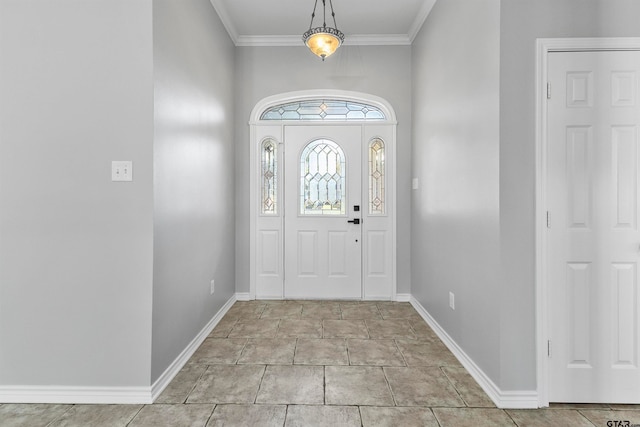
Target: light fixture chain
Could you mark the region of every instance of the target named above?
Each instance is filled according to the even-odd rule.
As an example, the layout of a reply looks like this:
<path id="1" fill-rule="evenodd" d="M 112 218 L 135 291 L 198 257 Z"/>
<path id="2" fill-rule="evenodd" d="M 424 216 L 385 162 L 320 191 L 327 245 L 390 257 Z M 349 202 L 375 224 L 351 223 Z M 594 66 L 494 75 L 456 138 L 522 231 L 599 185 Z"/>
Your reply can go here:
<path id="1" fill-rule="evenodd" d="M 329 0 L 330 3 L 331 13 L 334 23 L 334 28 L 338 29 L 335 17 L 335 14 L 332 3 L 332 0 Z"/>
<path id="2" fill-rule="evenodd" d="M 322 0 L 323 4 L 323 28 L 326 28 L 326 0 Z"/>
<path id="3" fill-rule="evenodd" d="M 315 17 L 317 5 L 317 1 L 319 0 L 315 0 L 314 8 L 311 16 L 311 20 L 309 28 L 310 30 L 313 26 L 313 22 Z M 324 3 L 324 0 L 323 1 Z"/>

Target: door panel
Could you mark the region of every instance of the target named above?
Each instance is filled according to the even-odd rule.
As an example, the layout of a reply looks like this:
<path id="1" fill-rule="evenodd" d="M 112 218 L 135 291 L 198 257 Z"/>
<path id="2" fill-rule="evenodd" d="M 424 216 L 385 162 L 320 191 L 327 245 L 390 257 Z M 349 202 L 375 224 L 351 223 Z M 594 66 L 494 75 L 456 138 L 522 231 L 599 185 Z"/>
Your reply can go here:
<path id="1" fill-rule="evenodd" d="M 639 329 L 638 261 L 640 257 L 640 233 L 638 229 L 638 184 L 640 108 L 638 104 L 638 80 L 640 73 L 640 52 L 575 52 L 549 54 L 549 78 L 554 96 L 548 101 L 547 202 L 549 214 L 548 245 L 547 249 L 549 322 L 551 353 L 549 361 L 549 401 L 556 402 L 640 403 Z"/>
<path id="2" fill-rule="evenodd" d="M 285 126 L 285 133 L 285 240 L 285 298 L 362 298 L 361 267 L 361 225 L 347 222 L 360 217 L 360 211 L 354 212 L 354 206 L 361 206 L 361 147 L 362 143 L 361 126 Z M 313 145 L 316 141 L 326 141 L 317 144 Z"/>

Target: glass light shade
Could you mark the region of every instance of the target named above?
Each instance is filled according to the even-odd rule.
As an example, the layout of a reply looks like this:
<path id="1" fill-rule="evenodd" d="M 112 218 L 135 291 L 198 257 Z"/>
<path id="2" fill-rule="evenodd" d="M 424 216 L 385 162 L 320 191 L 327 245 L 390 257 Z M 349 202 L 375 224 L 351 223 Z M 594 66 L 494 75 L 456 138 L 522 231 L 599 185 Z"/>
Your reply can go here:
<path id="1" fill-rule="evenodd" d="M 334 53 L 342 43 L 342 38 L 327 31 L 326 30 L 330 28 L 326 28 L 322 31 L 318 28 L 315 33 L 312 30 L 305 34 L 304 41 L 308 48 L 316 55 L 322 58 L 322 60 Z M 338 31 L 331 28 L 330 30 Z"/>

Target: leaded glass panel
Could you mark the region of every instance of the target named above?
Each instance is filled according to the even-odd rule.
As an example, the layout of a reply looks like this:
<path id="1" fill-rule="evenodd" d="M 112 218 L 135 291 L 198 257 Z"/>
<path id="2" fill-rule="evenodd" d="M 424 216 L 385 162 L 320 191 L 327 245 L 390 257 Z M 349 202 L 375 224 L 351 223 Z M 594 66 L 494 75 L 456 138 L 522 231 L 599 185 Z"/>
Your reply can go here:
<path id="1" fill-rule="evenodd" d="M 333 120 L 340 121 L 358 120 L 373 121 L 385 120 L 386 118 L 383 112 L 378 108 L 374 106 L 360 103 L 337 100 L 327 100 L 317 99 L 315 100 L 309 100 L 292 102 L 275 106 L 265 111 L 261 116 L 261 120 L 308 120 L 329 121 Z"/>
<path id="2" fill-rule="evenodd" d="M 277 143 L 271 139 L 267 139 L 262 143 L 261 156 L 261 196 L 262 214 L 277 215 L 277 178 L 278 171 L 277 154 Z"/>
<path id="3" fill-rule="evenodd" d="M 346 167 L 344 153 L 340 146 L 331 140 L 321 139 L 310 142 L 305 148 L 300 155 L 300 215 L 344 215 L 346 203 Z"/>
<path id="4" fill-rule="evenodd" d="M 385 147 L 383 139 L 375 138 L 369 145 L 369 213 L 372 215 L 381 215 L 385 213 Z"/>

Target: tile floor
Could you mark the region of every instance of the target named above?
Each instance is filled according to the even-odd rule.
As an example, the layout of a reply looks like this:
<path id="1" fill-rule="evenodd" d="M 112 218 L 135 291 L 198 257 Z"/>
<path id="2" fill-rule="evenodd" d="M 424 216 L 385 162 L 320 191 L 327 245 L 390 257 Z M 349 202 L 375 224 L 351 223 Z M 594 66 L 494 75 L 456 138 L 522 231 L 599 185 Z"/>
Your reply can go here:
<path id="1" fill-rule="evenodd" d="M 132 426 L 444 426 L 607 426 L 608 421 L 618 420 L 640 425 L 640 406 L 608 405 L 553 405 L 550 409 L 530 410 L 498 410 L 471 377 L 408 303 L 375 302 L 299 301 L 249 301 L 235 304 L 153 405 L 0 405 L 0 427 L 15 426 Z"/>

